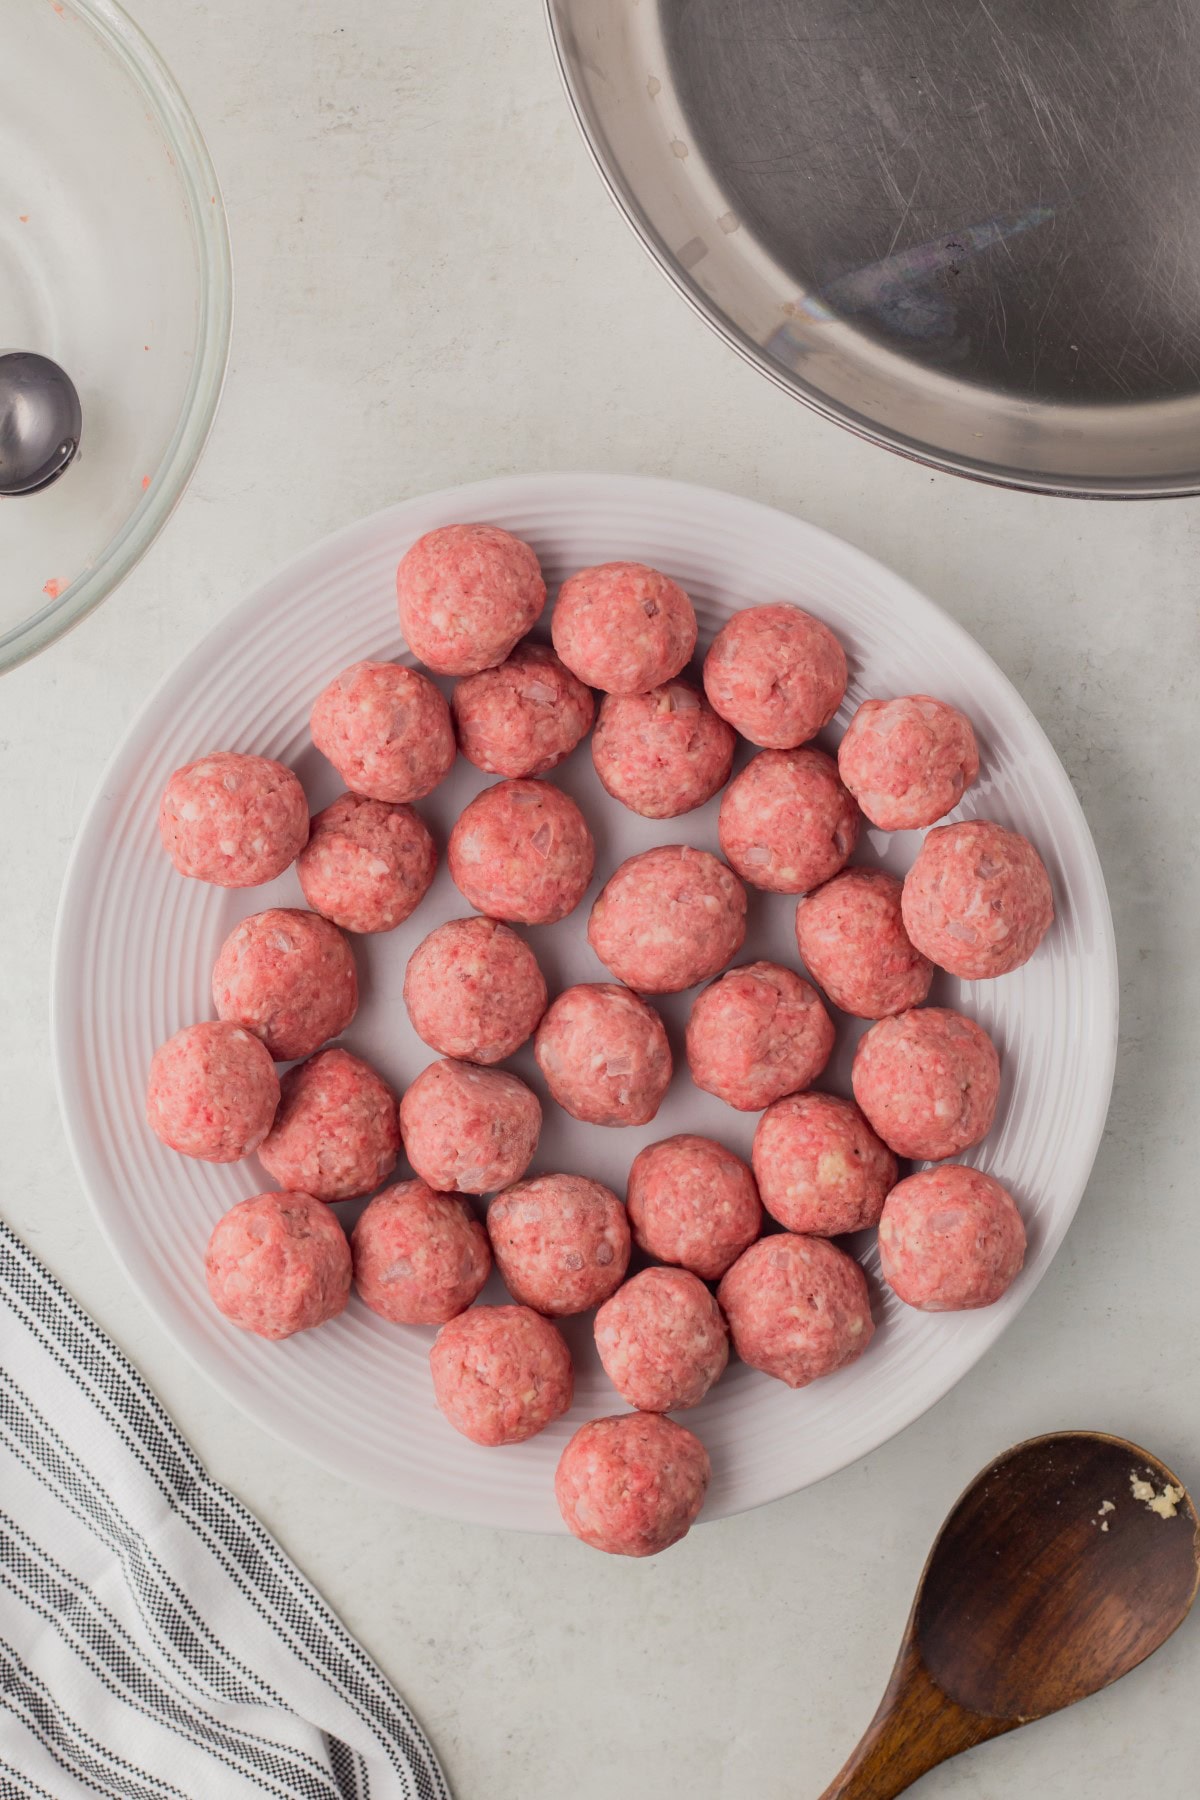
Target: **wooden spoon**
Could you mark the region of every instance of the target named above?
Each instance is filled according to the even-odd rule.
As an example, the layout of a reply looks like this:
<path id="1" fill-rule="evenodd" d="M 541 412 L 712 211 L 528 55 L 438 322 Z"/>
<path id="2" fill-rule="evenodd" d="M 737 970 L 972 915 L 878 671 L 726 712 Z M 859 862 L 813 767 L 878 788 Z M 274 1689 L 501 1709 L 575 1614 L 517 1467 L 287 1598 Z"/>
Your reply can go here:
<path id="1" fill-rule="evenodd" d="M 1162 1644 L 1186 1618 L 1200 1583 L 1200 1526 L 1193 1503 L 1166 1465 L 1128 1441 L 1096 1433 L 1070 1431 L 1033 1439 L 1006 1452 L 979 1475 L 953 1508 L 926 1562 L 889 1687 L 864 1738 L 821 1800 L 892 1800 L 931 1768 L 969 1748 L 1076 1702 L 1127 1674 Z"/>

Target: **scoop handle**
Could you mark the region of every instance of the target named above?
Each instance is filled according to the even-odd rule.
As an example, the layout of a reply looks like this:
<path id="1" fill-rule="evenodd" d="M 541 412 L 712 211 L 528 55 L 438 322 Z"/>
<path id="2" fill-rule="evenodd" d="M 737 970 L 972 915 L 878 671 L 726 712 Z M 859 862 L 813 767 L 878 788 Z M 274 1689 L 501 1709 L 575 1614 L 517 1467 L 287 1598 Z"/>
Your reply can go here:
<path id="1" fill-rule="evenodd" d="M 880 1708 L 847 1763 L 820 1800 L 892 1800 L 935 1766 L 980 1743 L 1013 1729 L 1020 1720 L 990 1718 L 974 1713 L 948 1698 L 933 1681 L 910 1634 L 906 1637 Z"/>

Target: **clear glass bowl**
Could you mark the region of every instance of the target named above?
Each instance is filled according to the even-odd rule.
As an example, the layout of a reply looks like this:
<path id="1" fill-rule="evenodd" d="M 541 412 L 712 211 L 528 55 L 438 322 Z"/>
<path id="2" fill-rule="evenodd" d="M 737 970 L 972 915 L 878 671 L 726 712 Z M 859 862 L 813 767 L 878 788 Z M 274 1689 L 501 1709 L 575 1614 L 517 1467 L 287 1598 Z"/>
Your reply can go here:
<path id="1" fill-rule="evenodd" d="M 227 364 L 232 314 L 232 271 L 225 213 L 211 160 L 187 102 L 153 47 L 114 0 L 3 0 L 3 52 L 0 56 L 0 349 L 36 350 L 59 362 L 75 382 L 83 407 L 80 454 L 61 478 L 41 494 L 0 499 L 0 671 L 39 651 L 95 608 L 127 574 L 153 541 L 187 486 L 213 423 Z"/>

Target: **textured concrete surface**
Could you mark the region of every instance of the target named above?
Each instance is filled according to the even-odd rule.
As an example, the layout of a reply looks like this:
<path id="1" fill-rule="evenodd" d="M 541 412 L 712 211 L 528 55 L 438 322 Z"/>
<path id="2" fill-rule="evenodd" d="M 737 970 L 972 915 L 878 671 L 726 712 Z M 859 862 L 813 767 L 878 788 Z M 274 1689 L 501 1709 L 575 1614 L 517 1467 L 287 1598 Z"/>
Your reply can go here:
<path id="1" fill-rule="evenodd" d="M 1102 506 L 1020 497 L 940 477 L 866 447 L 806 413 L 743 365 L 672 294 L 607 201 L 560 95 L 537 0 L 432 6 L 409 0 L 215 0 L 204 8 L 135 0 L 135 11 L 184 80 L 222 170 L 240 285 L 228 396 L 200 474 L 169 529 L 124 589 L 69 640 L 0 685 L 0 994 L 0 1130 L 4 1212 L 136 1359 L 215 1471 L 261 1514 L 404 1691 L 431 1731 L 461 1800 L 594 1800 L 685 1791 L 701 1800 L 803 1800 L 820 1792 L 875 1706 L 931 1535 L 960 1486 L 1008 1441 L 1057 1425 L 1095 1425 L 1139 1438 L 1200 1482 L 1195 1205 L 1200 988 L 1195 828 L 1198 502 Z M 153 685 L 238 597 L 313 538 L 396 497 L 490 473 L 537 467 L 636 470 L 720 485 L 796 512 L 858 543 L 925 589 L 968 626 L 1012 677 L 1046 727 L 1082 796 L 1110 883 L 1123 973 L 1123 1034 L 1111 1121 L 1084 1206 L 1055 1268 L 995 1353 L 904 1437 L 818 1489 L 698 1534 L 658 1563 L 625 1566 L 563 1543 L 469 1530 L 398 1510 L 320 1472 L 243 1425 L 149 1319 L 105 1252 L 64 1152 L 48 1059 L 47 988 L 51 924 L 68 849 L 102 762 Z M 1200 1671 L 1200 1631 L 1191 1627 L 1113 1693 L 991 1746 L 927 1780 L 928 1800 L 995 1800 L 1018 1793 L 1192 1792 L 1198 1735 L 1188 1709 Z"/>

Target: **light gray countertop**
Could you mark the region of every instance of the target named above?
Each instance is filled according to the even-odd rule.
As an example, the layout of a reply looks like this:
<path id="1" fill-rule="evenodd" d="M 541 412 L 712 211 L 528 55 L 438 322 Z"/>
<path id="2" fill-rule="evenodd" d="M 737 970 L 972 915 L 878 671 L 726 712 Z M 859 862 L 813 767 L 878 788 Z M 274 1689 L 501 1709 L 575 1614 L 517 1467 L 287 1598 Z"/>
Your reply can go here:
<path id="1" fill-rule="evenodd" d="M 1200 1482 L 1196 1252 L 1200 970 L 1195 809 L 1200 501 L 1101 506 L 1017 496 L 941 477 L 871 448 L 810 415 L 749 369 L 677 300 L 608 202 L 560 94 L 538 0 L 424 5 L 412 0 L 261 0 L 254 6 L 135 0 L 134 10 L 184 82 L 222 174 L 234 240 L 239 302 L 229 386 L 211 446 L 181 510 L 126 587 L 72 637 L 0 685 L 1 942 L 0 1114 L 5 1214 L 136 1360 L 214 1471 L 260 1514 L 396 1682 L 430 1729 L 460 1800 L 604 1800 L 685 1792 L 700 1800 L 803 1800 L 820 1792 L 874 1710 L 930 1539 L 957 1490 L 1009 1441 L 1056 1426 L 1091 1425 L 1135 1437 Z M 625 1564 L 574 1544 L 463 1528 L 403 1511 L 325 1474 L 242 1423 L 152 1323 L 99 1239 L 63 1144 L 49 1060 L 47 991 L 52 920 L 70 844 L 102 764 L 147 693 L 230 605 L 312 539 L 402 496 L 496 472 L 586 467 L 669 475 L 749 494 L 830 528 L 897 569 L 959 618 L 1002 665 L 1042 721 L 1082 796 L 1110 885 L 1122 972 L 1122 1034 L 1112 1115 L 1089 1190 L 1056 1265 L 1002 1343 L 951 1395 L 898 1440 L 825 1484 L 754 1514 L 700 1529 L 663 1559 Z M 1194 1624 L 1112 1693 L 990 1746 L 926 1781 L 928 1800 L 1088 1792 L 1093 1800 L 1193 1790 L 1200 1635 Z"/>

